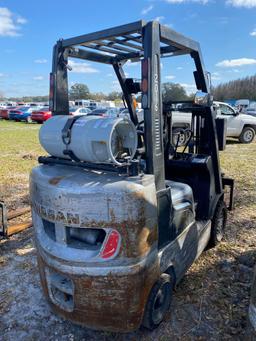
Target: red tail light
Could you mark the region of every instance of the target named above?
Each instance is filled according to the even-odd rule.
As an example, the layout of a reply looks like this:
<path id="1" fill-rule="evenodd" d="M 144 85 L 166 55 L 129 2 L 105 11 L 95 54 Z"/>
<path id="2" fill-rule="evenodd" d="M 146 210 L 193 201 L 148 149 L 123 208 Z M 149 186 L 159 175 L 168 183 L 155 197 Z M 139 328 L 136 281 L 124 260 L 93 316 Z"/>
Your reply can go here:
<path id="1" fill-rule="evenodd" d="M 110 258 L 116 254 L 119 248 L 121 239 L 120 235 L 117 231 L 113 230 L 107 237 L 107 239 L 100 254 L 100 257 L 104 259 L 106 259 Z"/>

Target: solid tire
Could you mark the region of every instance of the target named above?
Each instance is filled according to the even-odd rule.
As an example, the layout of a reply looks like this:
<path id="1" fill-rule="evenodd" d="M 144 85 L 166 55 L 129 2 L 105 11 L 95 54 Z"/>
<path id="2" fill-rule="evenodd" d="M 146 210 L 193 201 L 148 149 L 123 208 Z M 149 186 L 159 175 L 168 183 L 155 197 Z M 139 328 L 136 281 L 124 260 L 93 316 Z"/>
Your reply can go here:
<path id="1" fill-rule="evenodd" d="M 142 326 L 150 330 L 157 328 L 164 318 L 169 309 L 171 303 L 172 295 L 172 286 L 171 279 L 170 275 L 164 273 L 160 276 L 159 280 L 155 283 L 150 292 L 147 303 L 145 308 L 144 315 L 142 323 Z"/>
<path id="2" fill-rule="evenodd" d="M 212 219 L 211 234 L 208 246 L 211 248 L 217 246 L 221 241 L 223 237 L 227 219 L 227 209 L 224 201 L 220 200 L 217 205 L 215 211 L 214 215 Z"/>

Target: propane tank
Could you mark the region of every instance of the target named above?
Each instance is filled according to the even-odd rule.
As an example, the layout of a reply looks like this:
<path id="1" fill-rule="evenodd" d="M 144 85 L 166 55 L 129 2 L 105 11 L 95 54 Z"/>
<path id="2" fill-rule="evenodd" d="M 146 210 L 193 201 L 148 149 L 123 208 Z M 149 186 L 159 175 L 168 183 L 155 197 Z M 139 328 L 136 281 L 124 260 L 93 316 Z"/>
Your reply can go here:
<path id="1" fill-rule="evenodd" d="M 46 121 L 42 126 L 39 133 L 40 144 L 50 155 L 61 158 L 70 159 L 70 156 L 64 153 L 65 149 L 71 151 L 80 160 L 95 163 L 112 163 L 121 165 L 125 157 L 133 158 L 137 148 L 137 133 L 134 125 L 128 118 L 108 118 L 93 116 L 83 116 L 79 118 L 74 122 L 70 131 L 70 138 L 68 143 L 63 137 L 63 130 L 68 120 L 73 119 L 67 115 L 56 115 Z"/>

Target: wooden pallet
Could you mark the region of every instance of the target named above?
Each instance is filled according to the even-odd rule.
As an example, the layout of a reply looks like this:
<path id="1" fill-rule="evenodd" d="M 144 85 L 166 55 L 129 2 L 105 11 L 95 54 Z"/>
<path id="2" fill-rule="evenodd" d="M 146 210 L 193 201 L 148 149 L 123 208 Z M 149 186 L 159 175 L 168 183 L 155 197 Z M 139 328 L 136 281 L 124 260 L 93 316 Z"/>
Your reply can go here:
<path id="1" fill-rule="evenodd" d="M 5 205 L 4 202 L 0 202 L 1 213 L 2 219 L 0 227 L 0 235 L 6 238 L 16 233 L 18 233 L 32 226 L 32 221 L 31 219 L 27 221 L 20 223 L 13 224 L 9 224 L 10 221 L 31 211 L 30 207 L 27 207 L 15 210 L 8 213 Z"/>

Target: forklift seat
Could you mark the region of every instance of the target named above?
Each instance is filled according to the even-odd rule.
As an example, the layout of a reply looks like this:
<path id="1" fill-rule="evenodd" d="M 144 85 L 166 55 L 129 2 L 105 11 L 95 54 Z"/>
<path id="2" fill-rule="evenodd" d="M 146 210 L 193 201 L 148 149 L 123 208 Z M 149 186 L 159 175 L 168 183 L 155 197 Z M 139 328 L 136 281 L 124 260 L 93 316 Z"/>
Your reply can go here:
<path id="1" fill-rule="evenodd" d="M 174 240 L 178 235 L 182 233 L 182 231 L 195 222 L 194 200 L 192 188 L 188 185 L 184 183 L 174 181 L 166 180 L 166 187 L 170 189 L 171 194 L 172 206 L 172 218 L 169 225 L 170 231 L 170 240 Z"/>
<path id="2" fill-rule="evenodd" d="M 192 205 L 194 205 L 194 201 L 192 188 L 188 185 L 184 183 L 168 180 L 165 181 L 167 188 L 168 186 L 171 190 L 171 194 L 172 202 L 174 206 L 181 203 L 188 202 Z"/>

